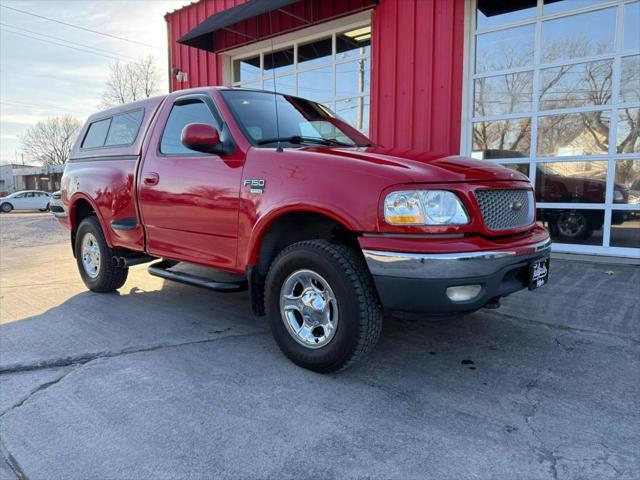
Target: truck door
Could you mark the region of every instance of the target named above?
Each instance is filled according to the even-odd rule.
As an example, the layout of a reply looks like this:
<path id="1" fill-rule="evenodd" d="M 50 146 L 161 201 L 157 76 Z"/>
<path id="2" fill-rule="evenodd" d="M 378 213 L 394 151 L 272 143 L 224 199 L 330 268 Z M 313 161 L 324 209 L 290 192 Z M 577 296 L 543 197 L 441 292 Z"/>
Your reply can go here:
<path id="1" fill-rule="evenodd" d="M 239 196 L 243 160 L 227 158 L 219 155 L 199 153 L 184 147 L 181 142 L 182 129 L 189 123 L 206 123 L 222 131 L 222 119 L 210 96 L 202 94 L 189 94 L 166 103 L 162 108 L 148 145 L 139 174 L 138 184 L 140 213 L 146 232 L 146 247 L 150 254 L 223 269 L 235 269 Z"/>

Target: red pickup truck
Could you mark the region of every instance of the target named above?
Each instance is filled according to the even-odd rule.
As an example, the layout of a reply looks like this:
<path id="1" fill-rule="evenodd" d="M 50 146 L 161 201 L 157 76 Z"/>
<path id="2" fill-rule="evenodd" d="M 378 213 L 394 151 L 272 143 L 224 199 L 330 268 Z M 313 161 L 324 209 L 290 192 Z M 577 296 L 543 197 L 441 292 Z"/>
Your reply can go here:
<path id="1" fill-rule="evenodd" d="M 71 231 L 71 242 L 81 277 L 89 289 L 98 292 L 114 291 L 124 285 L 130 266 L 151 261 L 150 274 L 223 292 L 249 289 L 254 314 L 267 315 L 276 342 L 294 363 L 322 373 L 342 369 L 372 349 L 380 335 L 383 310 L 436 314 L 471 311 L 487 306 L 497 307 L 500 298 L 522 289 L 539 287 L 547 282 L 550 242 L 547 231 L 536 224 L 534 190 L 525 175 L 488 162 L 412 151 L 396 151 L 377 145 L 321 105 L 304 99 L 255 90 L 201 87 L 122 106 L 90 116 L 68 160 L 62 181 L 62 200 L 67 216 L 58 218 Z M 210 274 L 185 271 L 185 263 Z"/>

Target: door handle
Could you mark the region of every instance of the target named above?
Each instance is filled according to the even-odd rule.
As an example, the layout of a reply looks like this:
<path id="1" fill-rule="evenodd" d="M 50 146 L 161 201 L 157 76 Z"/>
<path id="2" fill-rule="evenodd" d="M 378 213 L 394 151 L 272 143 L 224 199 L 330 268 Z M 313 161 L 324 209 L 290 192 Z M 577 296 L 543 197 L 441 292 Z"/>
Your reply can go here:
<path id="1" fill-rule="evenodd" d="M 146 173 L 143 180 L 145 185 L 157 185 L 159 182 L 159 176 L 157 173 L 153 172 L 148 172 L 150 173 Z"/>

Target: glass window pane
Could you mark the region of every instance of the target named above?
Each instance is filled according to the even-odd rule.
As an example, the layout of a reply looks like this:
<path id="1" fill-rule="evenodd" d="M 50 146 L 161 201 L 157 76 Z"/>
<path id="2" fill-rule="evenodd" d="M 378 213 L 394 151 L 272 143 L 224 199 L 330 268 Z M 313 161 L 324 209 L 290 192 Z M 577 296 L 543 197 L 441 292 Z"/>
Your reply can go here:
<path id="1" fill-rule="evenodd" d="M 486 28 L 523 20 L 534 17 L 536 13 L 536 6 L 537 0 L 527 0 L 516 2 L 508 2 L 492 0 L 478 0 L 477 5 L 477 29 Z"/>
<path id="2" fill-rule="evenodd" d="M 217 123 L 209 107 L 200 101 L 195 101 L 191 103 L 174 105 L 167 120 L 161 140 L 160 151 L 165 154 L 177 154 L 190 155 L 195 152 L 182 145 L 181 136 L 183 128 L 190 123 L 204 123 L 218 128 Z"/>
<path id="3" fill-rule="evenodd" d="M 89 128 L 86 134 L 82 144 L 82 148 L 92 148 L 103 147 L 107 133 L 111 122 L 111 117 L 106 119 L 92 123 Z"/>
<path id="4" fill-rule="evenodd" d="M 543 224 L 549 231 L 553 242 L 561 243 L 602 246 L 603 237 L 604 211 L 600 210 L 576 209 L 538 209 L 537 213 L 539 222 Z"/>
<path id="5" fill-rule="evenodd" d="M 270 91 L 276 91 L 283 94 L 290 95 L 296 95 L 295 75 L 287 75 L 279 77 L 271 78 L 264 78 L 264 89 Z"/>
<path id="6" fill-rule="evenodd" d="M 631 153 L 640 152 L 640 108 L 626 108 L 618 110 L 617 137 L 616 147 L 618 153 Z"/>
<path id="7" fill-rule="evenodd" d="M 332 37 L 305 44 L 298 45 L 298 68 L 305 68 L 314 65 L 324 64 L 332 62 Z"/>
<path id="8" fill-rule="evenodd" d="M 276 75 L 288 72 L 293 70 L 294 58 L 294 51 L 293 47 L 288 48 L 272 52 L 265 53 L 263 57 L 264 65 L 264 77 L 272 76 L 275 72 Z"/>
<path id="9" fill-rule="evenodd" d="M 565 59 L 579 58 L 604 53 L 612 52 L 614 48 L 616 13 L 616 8 L 610 8 L 542 22 L 542 62 L 550 62 Z"/>
<path id="10" fill-rule="evenodd" d="M 605 199 L 607 168 L 607 161 L 584 161 L 582 162 L 562 162 L 542 163 L 536 164 L 536 201 L 541 202 L 586 203 L 604 203 Z"/>
<path id="11" fill-rule="evenodd" d="M 634 55 L 636 56 L 623 57 L 621 60 L 621 72 L 620 95 L 620 102 L 625 103 L 635 102 L 640 102 L 640 55 Z"/>
<path id="12" fill-rule="evenodd" d="M 529 157 L 531 134 L 530 130 L 531 124 L 531 118 L 514 119 L 497 121 L 478 122 L 473 124 L 473 150 L 472 157 L 482 159 L 513 158 Z"/>
<path id="13" fill-rule="evenodd" d="M 336 66 L 336 97 L 356 95 L 370 92 L 370 69 L 369 58 L 367 57 L 356 61 L 338 64 Z"/>
<path id="14" fill-rule="evenodd" d="M 262 89 L 262 82 L 260 81 L 256 82 L 244 82 L 239 86 L 243 88 L 254 89 Z"/>
<path id="15" fill-rule="evenodd" d="M 640 28 L 637 26 L 640 25 L 640 2 L 634 2 L 636 3 L 626 4 L 624 8 L 624 25 L 623 48 L 624 51 L 633 50 L 640 50 Z"/>
<path id="16" fill-rule="evenodd" d="M 140 109 L 135 111 L 116 115 L 113 118 L 105 144 L 106 146 L 129 145 L 133 143 L 140 127 L 144 111 Z"/>
<path id="17" fill-rule="evenodd" d="M 370 53 L 371 35 L 371 26 L 367 26 L 336 35 L 336 52 L 338 60 L 346 58 L 350 56 L 356 56 Z"/>
<path id="18" fill-rule="evenodd" d="M 333 67 L 325 67 L 319 69 L 298 73 L 298 96 L 319 102 L 329 100 L 333 98 Z"/>
<path id="19" fill-rule="evenodd" d="M 475 80 L 474 85 L 474 111 L 476 116 L 484 116 L 513 113 L 526 112 L 531 110 L 532 95 L 532 86 L 533 72 L 524 72 L 520 73 L 490 77 L 486 77 Z"/>
<path id="20" fill-rule="evenodd" d="M 600 61 L 545 69 L 541 71 L 540 82 L 540 109 L 545 110 L 578 107 L 590 105 L 610 104 L 612 91 L 612 60 Z"/>
<path id="21" fill-rule="evenodd" d="M 543 15 L 547 15 L 572 10 L 589 6 L 597 4 L 608 0 L 544 0 Z"/>
<path id="22" fill-rule="evenodd" d="M 538 139 L 537 151 L 539 156 L 570 156 L 604 154 L 608 153 L 608 141 L 609 135 L 610 113 L 606 112 L 590 112 L 545 116 L 538 118 Z"/>
<path id="23" fill-rule="evenodd" d="M 615 247 L 640 248 L 640 210 L 625 211 L 621 210 L 612 210 L 612 224 L 610 236 L 610 246 Z"/>
<path id="24" fill-rule="evenodd" d="M 615 174 L 615 178 L 616 190 L 621 192 L 620 194 L 614 193 L 614 203 L 621 203 L 640 204 L 640 159 L 629 159 L 627 160 L 620 160 L 616 161 Z"/>
<path id="25" fill-rule="evenodd" d="M 359 97 L 336 101 L 335 113 L 350 125 L 365 133 L 369 130 L 369 116 L 370 104 L 369 97 Z"/>
<path id="26" fill-rule="evenodd" d="M 534 25 L 528 25 L 484 34 L 476 36 L 476 72 L 485 72 L 527 66 L 533 64 Z"/>
<path id="27" fill-rule="evenodd" d="M 233 81 L 236 82 L 254 79 L 260 77 L 260 55 L 254 57 L 246 59 L 240 60 L 235 60 L 233 64 L 233 77 L 234 77 Z"/>
<path id="28" fill-rule="evenodd" d="M 500 164 L 503 166 L 512 170 L 517 171 L 527 176 L 529 176 L 529 164 L 527 163 L 509 163 L 507 164 Z"/>

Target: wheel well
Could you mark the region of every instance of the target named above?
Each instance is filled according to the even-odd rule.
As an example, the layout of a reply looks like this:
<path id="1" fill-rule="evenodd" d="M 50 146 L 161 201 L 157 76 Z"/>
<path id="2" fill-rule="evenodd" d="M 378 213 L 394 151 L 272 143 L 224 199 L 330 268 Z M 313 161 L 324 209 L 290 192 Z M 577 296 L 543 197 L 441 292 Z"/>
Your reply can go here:
<path id="1" fill-rule="evenodd" d="M 78 228 L 80 224 L 85 218 L 96 215 L 95 211 L 89 202 L 83 199 L 80 199 L 75 202 L 73 210 L 72 220 L 71 241 L 72 250 L 75 258 L 76 253 L 75 250 L 75 245 L 76 233 Z"/>
<path id="2" fill-rule="evenodd" d="M 259 254 L 257 265 L 248 269 L 247 274 L 249 278 L 252 308 L 256 315 L 264 315 L 264 286 L 269 267 L 279 252 L 291 244 L 306 240 L 323 239 L 348 245 L 354 248 L 358 247 L 357 235 L 342 224 L 331 218 L 324 215 L 310 212 L 295 212 L 281 216 L 272 223 L 260 243 Z"/>

